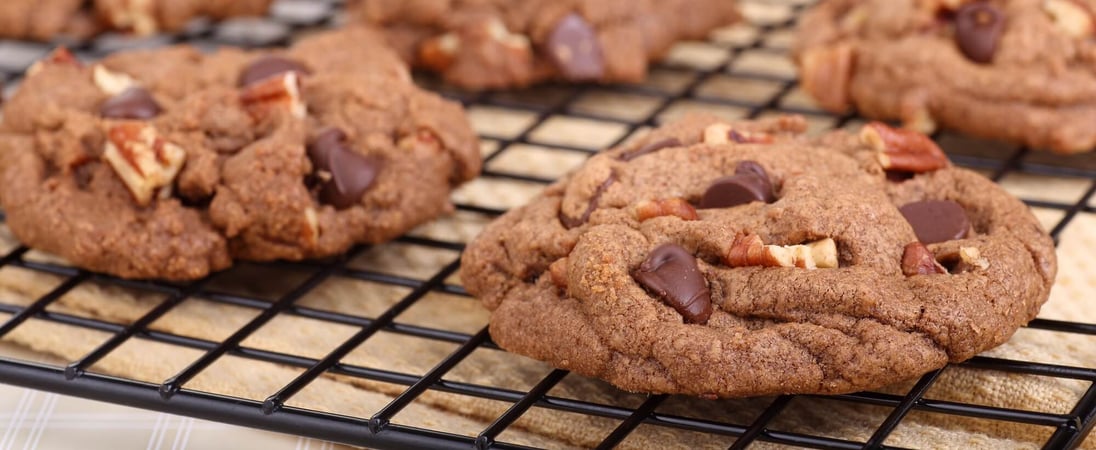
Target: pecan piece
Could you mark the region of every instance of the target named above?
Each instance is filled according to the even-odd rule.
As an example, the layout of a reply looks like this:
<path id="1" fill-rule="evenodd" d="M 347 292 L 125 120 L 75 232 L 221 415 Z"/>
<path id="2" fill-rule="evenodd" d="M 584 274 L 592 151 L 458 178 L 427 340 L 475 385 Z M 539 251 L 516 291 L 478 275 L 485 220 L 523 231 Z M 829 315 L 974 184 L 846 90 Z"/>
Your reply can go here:
<path id="1" fill-rule="evenodd" d="M 137 82 L 132 77 L 124 73 L 112 71 L 97 63 L 93 68 L 92 74 L 94 83 L 101 91 L 110 96 L 115 96 L 123 92 L 132 87 L 137 87 Z"/>
<path id="2" fill-rule="evenodd" d="M 82 64 L 64 45 L 56 48 L 43 58 L 37 61 L 28 68 L 24 74 L 28 77 L 33 76 L 41 71 L 44 64 L 72 65 L 80 68 Z"/>
<path id="3" fill-rule="evenodd" d="M 836 243 L 830 238 L 823 239 L 806 244 L 782 246 L 776 245 L 766 245 L 759 236 L 752 234 L 743 234 L 736 237 L 724 259 L 725 263 L 731 267 L 759 266 L 764 267 L 795 267 L 811 269 L 820 268 L 834 268 L 838 267 Z"/>
<path id="4" fill-rule="evenodd" d="M 447 33 L 445 34 L 425 41 L 418 47 L 418 60 L 420 64 L 428 69 L 436 71 L 445 71 L 454 61 L 456 53 L 460 50 L 460 37 L 453 33 Z"/>
<path id="5" fill-rule="evenodd" d="M 936 259 L 934 254 L 921 242 L 912 242 L 905 246 L 901 262 L 901 268 L 904 275 L 908 277 L 916 275 L 943 274 L 948 272 Z"/>
<path id="6" fill-rule="evenodd" d="M 699 218 L 694 207 L 685 200 L 681 198 L 669 198 L 665 199 L 645 200 L 638 203 L 635 208 L 636 218 L 641 222 L 657 217 L 664 216 L 675 216 L 685 220 L 698 220 Z"/>
<path id="7" fill-rule="evenodd" d="M 1044 0 L 1042 4 L 1043 9 L 1055 24 L 1059 28 L 1069 36 L 1075 38 L 1085 38 L 1093 35 L 1094 31 L 1094 23 L 1092 13 L 1087 7 L 1080 3 L 1070 0 Z"/>
<path id="8" fill-rule="evenodd" d="M 240 100 L 254 119 L 260 120 L 278 111 L 287 111 L 293 118 L 305 118 L 308 109 L 302 99 L 300 88 L 300 75 L 294 71 L 288 71 L 278 75 L 269 77 L 244 87 L 240 94 Z"/>
<path id="9" fill-rule="evenodd" d="M 850 92 L 850 86 L 855 58 L 855 54 L 852 44 L 846 43 L 841 43 L 831 46 L 817 47 L 806 50 L 800 57 L 800 69 L 801 87 L 818 102 L 820 107 L 829 111 L 839 113 L 846 112 L 851 105 Z"/>
<path id="10" fill-rule="evenodd" d="M 942 150 L 926 135 L 910 130 L 893 128 L 879 122 L 873 122 L 864 126 L 859 133 L 861 143 L 876 151 L 876 157 L 883 169 L 919 173 L 933 171 L 946 167 L 949 162 Z"/>
<path id="11" fill-rule="evenodd" d="M 186 153 L 182 148 L 161 138 L 152 126 L 139 122 L 123 122 L 110 127 L 102 158 L 106 160 L 133 195 L 138 204 L 142 206 L 148 205 L 157 191 L 162 199 L 170 196 L 172 182 L 185 163 Z"/>

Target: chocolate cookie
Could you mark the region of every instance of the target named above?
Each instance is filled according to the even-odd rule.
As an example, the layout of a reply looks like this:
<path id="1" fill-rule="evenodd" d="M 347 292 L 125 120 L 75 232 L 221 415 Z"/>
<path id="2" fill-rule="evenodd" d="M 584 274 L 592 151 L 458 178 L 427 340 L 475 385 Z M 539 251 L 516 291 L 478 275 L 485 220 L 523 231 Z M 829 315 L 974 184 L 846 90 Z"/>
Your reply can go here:
<path id="1" fill-rule="evenodd" d="M 816 139 L 804 138 L 805 121 L 797 116 L 727 124 L 714 117 L 693 116 L 654 131 L 637 143 L 603 152 L 525 206 L 504 214 L 468 246 L 461 265 L 464 285 L 492 311 L 490 334 L 502 347 L 634 391 L 728 397 L 793 393 L 838 393 L 873 388 L 914 377 L 952 361 L 961 361 L 1007 340 L 1018 327 L 1033 319 L 1047 297 L 1057 269 L 1053 243 L 1025 205 L 984 177 L 952 165 L 934 143 L 923 135 L 871 123 L 857 136 L 838 131 Z"/>
<path id="2" fill-rule="evenodd" d="M 67 36 L 77 38 L 86 38 L 99 29 L 93 15 L 85 6 L 85 0 L 5 0 L 0 3 L 0 38 L 25 39 L 47 41 L 60 36 Z"/>
<path id="3" fill-rule="evenodd" d="M 217 20 L 240 16 L 252 16 L 265 14 L 272 0 L 95 0 L 94 9 L 101 19 L 112 28 L 131 31 L 141 35 L 152 34 L 161 31 L 180 31 L 191 19 L 202 17 Z"/>
<path id="4" fill-rule="evenodd" d="M 208 55 L 186 46 L 115 54 L 97 63 L 83 64 L 62 49 L 32 67 L 17 92 L 4 106 L 0 135 L 0 197 L 11 231 L 24 243 L 65 257 L 76 265 L 124 277 L 191 279 L 228 266 L 234 258 L 257 260 L 315 258 L 341 253 L 354 244 L 385 241 L 452 208 L 447 197 L 452 187 L 477 175 L 481 164 L 477 141 L 459 105 L 413 87 L 401 60 L 381 44 L 382 38 L 370 30 L 351 29 L 308 37 L 285 51 L 248 52 L 227 48 Z"/>
<path id="5" fill-rule="evenodd" d="M 142 35 L 151 34 L 162 31 L 179 31 L 192 19 L 203 17 L 215 20 L 222 20 L 230 17 L 260 15 L 265 14 L 272 0 L 30 0 L 5 0 L 0 3 L 0 37 L 49 41 L 61 35 L 81 39 L 89 37 L 105 28 L 129 31 Z"/>
<path id="6" fill-rule="evenodd" d="M 406 59 L 416 66 L 439 72 L 447 82 L 469 89 L 489 89 L 518 87 L 552 79 L 579 82 L 639 82 L 645 78 L 649 62 L 661 58 L 676 40 L 704 38 L 712 29 L 735 22 L 739 17 L 735 2 L 730 0 L 455 0 L 424 2 L 409 2 L 401 0 L 349 0 L 349 8 L 357 20 L 384 27 L 392 43 Z"/>
<path id="7" fill-rule="evenodd" d="M 981 137 L 1016 142 L 1061 153 L 1085 152 L 1096 148 L 1096 49 L 1095 2 L 1088 0 L 951 0 L 823 0 L 801 17 L 794 53 L 800 68 L 801 86 L 826 109 L 840 113 L 854 107 L 866 117 L 901 120 L 907 127 L 927 133 L 940 126 Z"/>

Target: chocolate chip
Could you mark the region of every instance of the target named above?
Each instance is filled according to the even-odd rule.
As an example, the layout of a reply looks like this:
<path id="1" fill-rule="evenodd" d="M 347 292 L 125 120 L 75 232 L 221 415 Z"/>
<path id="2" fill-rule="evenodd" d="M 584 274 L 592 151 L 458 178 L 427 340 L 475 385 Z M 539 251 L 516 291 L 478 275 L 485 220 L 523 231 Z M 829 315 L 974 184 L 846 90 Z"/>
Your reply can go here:
<path id="1" fill-rule="evenodd" d="M 590 201 L 583 213 L 579 218 L 575 218 L 567 216 L 560 210 L 559 218 L 564 227 L 568 229 L 583 225 L 588 221 L 591 214 L 597 207 L 601 197 L 604 193 L 616 180 L 616 173 L 611 173 L 609 177 L 598 186 L 590 200 Z"/>
<path id="2" fill-rule="evenodd" d="M 913 178 L 915 174 L 911 172 L 886 170 L 885 174 L 887 181 L 895 183 L 901 183 L 908 180 Z"/>
<path id="3" fill-rule="evenodd" d="M 754 161 L 742 161 L 736 168 L 735 175 L 719 178 L 705 191 L 698 206 L 703 209 L 731 207 L 756 201 L 771 203 L 775 198 L 770 178 L 764 168 Z"/>
<path id="4" fill-rule="evenodd" d="M 747 160 L 739 163 L 736 167 L 735 174 L 738 175 L 747 175 L 751 174 L 759 177 L 769 183 L 769 177 L 766 170 L 761 165 L 754 161 Z M 771 182 L 769 192 L 771 197 Z"/>
<path id="5" fill-rule="evenodd" d="M 346 134 L 340 129 L 336 128 L 327 128 L 316 136 L 311 145 L 307 148 L 310 158 L 315 166 L 318 168 L 323 165 L 322 169 L 327 170 L 327 163 L 332 149 L 341 146 L 345 146 L 347 138 Z"/>
<path id="6" fill-rule="evenodd" d="M 380 170 L 381 160 L 375 157 L 362 155 L 354 151 L 347 145 L 345 133 L 338 129 L 329 129 L 319 134 L 308 148 L 308 154 L 316 170 L 326 172 L 329 178 L 322 177 L 319 195 L 322 202 L 333 205 L 338 209 L 344 209 L 359 203 L 363 194 L 372 186 Z"/>
<path id="7" fill-rule="evenodd" d="M 905 204 L 899 210 L 912 227 L 920 242 L 928 244 L 966 238 L 969 231 L 971 224 L 964 208 L 952 200 L 927 200 Z"/>
<path id="8" fill-rule="evenodd" d="M 598 79 L 604 74 L 605 66 L 601 47 L 598 41 L 596 30 L 580 15 L 576 13 L 571 13 L 561 19 L 548 37 L 547 44 L 547 52 L 554 63 L 565 79 L 572 81 L 585 81 Z"/>
<path id="9" fill-rule="evenodd" d="M 301 75 L 306 75 L 311 72 L 302 64 L 286 58 L 268 55 L 258 58 L 246 67 L 241 74 L 238 81 L 238 85 L 242 87 L 285 72 L 294 71 Z"/>
<path id="10" fill-rule="evenodd" d="M 161 108 L 147 90 L 139 87 L 130 87 L 117 95 L 106 100 L 100 107 L 100 113 L 104 118 L 117 119 L 124 119 L 145 120 L 154 118 L 162 112 Z"/>
<path id="11" fill-rule="evenodd" d="M 980 63 L 990 63 L 994 57 L 998 41 L 1004 27 L 1005 17 L 1003 12 L 993 5 L 983 1 L 965 4 L 957 10 L 955 21 L 957 43 L 960 49 L 970 60 Z"/>
<path id="12" fill-rule="evenodd" d="M 636 281 L 682 315 L 686 323 L 706 324 L 712 313 L 710 293 L 705 280 L 699 269 L 695 257 L 681 246 L 670 243 L 655 248 L 632 275 Z"/>
<path id="13" fill-rule="evenodd" d="M 642 156 L 667 148 L 681 146 L 680 140 L 671 137 L 653 142 L 647 144 L 637 149 L 620 154 L 619 159 L 623 161 L 629 161 Z"/>

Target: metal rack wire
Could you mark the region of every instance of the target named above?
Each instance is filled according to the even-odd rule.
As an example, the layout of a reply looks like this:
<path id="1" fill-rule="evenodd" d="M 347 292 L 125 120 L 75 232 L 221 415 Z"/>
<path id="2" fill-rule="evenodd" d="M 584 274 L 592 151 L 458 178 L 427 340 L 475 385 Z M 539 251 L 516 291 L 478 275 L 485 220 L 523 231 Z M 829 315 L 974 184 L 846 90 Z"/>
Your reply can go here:
<path id="1" fill-rule="evenodd" d="M 633 408 L 548 395 L 569 373 L 555 369 L 526 391 L 447 380 L 449 371 L 478 349 L 496 350 L 486 328 L 471 334 L 398 322 L 397 317 L 432 291 L 467 296 L 462 287 L 446 282 L 460 267 L 455 258 L 427 277 L 415 278 L 350 267 L 347 263 L 368 248 L 359 246 L 343 256 L 325 261 L 272 264 L 305 275 L 302 282 L 273 301 L 219 291 L 206 280 L 181 285 L 120 279 L 25 258 L 28 249 L 21 246 L 0 257 L 0 267 L 19 267 L 62 277 L 66 280 L 28 306 L 8 304 L 0 297 L 0 313 L 12 315 L 0 325 L 0 338 L 32 319 L 105 332 L 111 337 L 65 368 L 0 357 L 0 382 L 126 405 L 374 448 L 520 448 L 498 439 L 505 430 L 532 407 L 620 420 L 618 426 L 601 441 L 599 448 L 613 448 L 640 426 L 657 426 L 724 436 L 731 449 L 745 448 L 755 441 L 819 448 L 889 448 L 883 443 L 912 411 L 1030 424 L 1053 428 L 1044 448 L 1072 448 L 1080 444 L 1096 424 L 1096 369 L 979 356 L 961 365 L 975 369 L 1073 379 L 1091 383 L 1069 413 L 1030 411 L 929 399 L 925 395 L 946 369 L 925 374 L 905 395 L 865 392 L 829 397 L 833 400 L 886 407 L 890 413 L 865 442 L 780 430 L 771 425 L 795 397 L 777 396 L 750 423 L 730 423 L 662 413 L 657 408 L 670 397 L 654 394 Z M 855 115 L 836 117 L 790 102 L 797 81 L 789 75 L 744 69 L 738 64 L 747 55 L 784 54 L 778 36 L 794 27 L 794 15 L 760 26 L 756 34 L 742 41 L 721 43 L 726 57 L 703 68 L 668 63 L 657 68 L 655 73 L 685 79 L 669 90 L 654 83 L 636 86 L 552 86 L 553 95 L 538 97 L 491 93 L 446 92 L 470 107 L 490 107 L 525 112 L 532 121 L 515 135 L 481 134 L 497 148 L 486 157 L 485 178 L 544 184 L 553 181 L 546 177 L 491 169 L 491 163 L 519 145 L 534 145 L 555 151 L 591 154 L 600 148 L 538 141 L 535 131 L 553 117 L 587 119 L 621 126 L 624 131 L 616 144 L 643 128 L 654 126 L 684 100 L 709 107 L 733 107 L 749 118 L 775 112 L 795 112 L 840 127 L 857 120 Z M 338 22 L 336 3 L 282 0 L 269 19 L 213 25 L 200 23 L 178 36 L 134 40 L 112 35 L 74 46 L 75 54 L 91 58 L 119 49 L 187 41 L 201 46 L 286 44 L 295 32 Z M 1096 165 L 1089 160 L 1046 157 L 1021 148 L 1004 155 L 950 154 L 957 164 L 987 171 L 995 181 L 1015 172 L 1088 179 L 1088 187 L 1074 203 L 1025 198 L 1027 204 L 1064 213 L 1051 232 L 1056 239 L 1078 214 L 1096 212 L 1089 202 L 1096 191 Z M 511 406 L 474 437 L 393 423 L 392 419 L 429 389 L 506 402 Z M 406 386 L 402 393 L 369 417 L 349 417 L 285 405 L 287 401 L 323 374 L 333 374 Z M 298 376 L 261 402 L 188 389 L 187 383 L 225 354 L 302 369 Z M 320 359 L 242 346 L 248 337 L 282 313 L 357 328 L 357 332 Z M 201 357 L 160 384 L 108 376 L 87 369 L 133 338 L 202 351 Z M 381 331 L 414 338 L 455 344 L 455 350 L 422 376 L 340 362 L 354 349 Z M 51 311 L 49 306 L 81 284 L 94 282 L 165 295 L 163 301 L 132 323 L 122 324 Z M 411 289 L 403 298 L 381 314 L 370 317 L 327 311 L 296 304 L 298 300 L 330 277 L 346 277 Z M 258 311 L 258 315 L 223 340 L 209 340 L 152 330 L 149 326 L 189 299 L 199 299 Z M 579 107 L 579 99 L 593 91 L 644 97 L 653 104 L 640 119 L 608 116 Z M 23 68 L 49 51 L 51 45 L 0 40 L 0 80 L 17 83 Z M 705 95 L 706 82 L 730 74 L 740 79 L 768 83 L 774 89 L 758 102 Z M 1029 328 L 1096 336 L 1096 324 L 1036 319 Z M 465 243 L 406 236 L 399 243 L 457 252 Z M 500 208 L 458 203 L 458 210 L 490 218 L 505 212 Z M 804 7 L 801 1 L 778 2 L 795 13 Z"/>

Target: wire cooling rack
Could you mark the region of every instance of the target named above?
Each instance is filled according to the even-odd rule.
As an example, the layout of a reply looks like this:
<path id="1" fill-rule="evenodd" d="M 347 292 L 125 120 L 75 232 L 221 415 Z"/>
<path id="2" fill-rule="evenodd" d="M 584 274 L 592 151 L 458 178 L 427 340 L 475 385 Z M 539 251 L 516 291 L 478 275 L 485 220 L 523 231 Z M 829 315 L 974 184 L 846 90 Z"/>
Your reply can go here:
<path id="1" fill-rule="evenodd" d="M 884 407 L 890 412 L 865 442 L 784 430 L 774 424 L 795 396 L 774 397 L 750 422 L 727 423 L 664 413 L 658 407 L 671 397 L 654 394 L 633 408 L 550 395 L 551 390 L 569 374 L 555 369 L 525 391 L 445 379 L 452 369 L 477 350 L 498 351 L 484 328 L 474 334 L 401 323 L 397 317 L 433 291 L 466 297 L 462 287 L 449 281 L 460 265 L 456 257 L 431 275 L 411 277 L 349 267 L 346 261 L 368 249 L 359 246 L 347 256 L 319 262 L 278 263 L 273 266 L 301 274 L 304 281 L 273 301 L 216 291 L 205 280 L 183 285 L 122 280 L 27 258 L 28 249 L 20 246 L 0 258 L 0 267 L 18 267 L 63 277 L 64 281 L 28 306 L 0 302 L 0 312 L 11 316 L 0 325 L 0 338 L 33 319 L 102 332 L 111 336 L 85 355 L 63 367 L 0 357 L 0 382 L 154 410 L 374 448 L 519 448 L 499 436 L 532 407 L 619 420 L 617 427 L 605 435 L 598 447 L 609 448 L 623 441 L 641 425 L 720 435 L 731 448 L 744 448 L 756 441 L 817 448 L 889 448 L 883 443 L 912 411 L 1035 425 L 1050 429 L 1044 448 L 1073 448 L 1080 444 L 1096 424 L 1096 369 L 980 356 L 960 365 L 1001 374 L 1024 374 L 1079 380 L 1090 384 L 1069 413 L 1033 411 L 936 400 L 925 396 L 947 368 L 926 374 L 904 395 L 866 392 L 830 397 L 837 401 Z M 428 79 L 423 82 L 464 103 L 472 111 L 508 111 L 524 118 L 508 132 L 482 125 L 480 135 L 492 150 L 486 157 L 483 180 L 544 185 L 554 177 L 508 169 L 500 161 L 525 146 L 582 158 L 686 110 L 701 108 L 738 117 L 756 117 L 785 112 L 805 114 L 813 128 L 842 127 L 860 123 L 856 115 L 834 116 L 815 110 L 797 89 L 786 55 L 796 16 L 810 0 L 744 1 L 759 25 L 719 34 L 710 42 L 681 46 L 653 71 L 651 82 L 635 86 L 548 86 L 521 93 L 466 93 L 451 91 Z M 136 39 L 107 34 L 89 42 L 69 43 L 78 56 L 93 59 L 117 50 L 189 42 L 201 47 L 285 45 L 296 33 L 339 24 L 338 1 L 281 0 L 276 3 L 270 17 L 213 24 L 197 21 L 180 35 Z M 998 181 L 1017 175 L 1067 177 L 1084 185 L 1077 199 L 1023 198 L 1030 206 L 1059 213 L 1061 218 L 1050 229 L 1056 240 L 1078 215 L 1096 212 L 1089 203 L 1096 189 L 1096 159 L 1088 157 L 1061 158 L 1017 148 L 984 152 L 948 144 L 953 135 L 934 135 L 957 164 L 979 170 Z M 394 417 L 430 390 L 505 402 L 511 406 L 474 437 L 396 423 Z M 402 393 L 370 416 L 352 417 L 285 405 L 293 396 L 327 373 L 404 386 Z M 189 382 L 225 355 L 301 369 L 297 377 L 261 402 L 186 388 Z M 281 314 L 358 327 L 355 333 L 324 356 L 314 357 L 245 347 L 244 340 Z M 91 282 L 162 294 L 165 299 L 134 322 L 124 324 L 50 311 L 51 304 L 82 284 Z M 426 373 L 417 375 L 343 363 L 345 356 L 381 331 L 416 339 L 451 343 L 455 349 Z M 110 376 L 88 369 L 131 340 L 146 340 L 202 352 L 190 365 L 159 384 Z M 405 296 L 382 313 L 370 317 L 317 310 L 294 303 L 330 277 L 348 277 L 410 289 Z M 191 298 L 255 310 L 255 317 L 222 340 L 206 340 L 149 329 L 151 325 Z M 27 65 L 49 52 L 53 44 L 0 41 L 0 79 L 13 89 Z M 551 139 L 550 128 L 562 122 L 596 123 L 619 131 L 610 141 L 591 145 Z M 1096 337 L 1096 324 L 1037 319 L 1028 328 Z M 398 239 L 399 244 L 460 252 L 464 242 L 407 236 Z M 504 212 L 505 208 L 458 200 L 458 211 L 490 219 Z M 636 107 L 607 112 L 600 101 L 609 97 Z"/>

